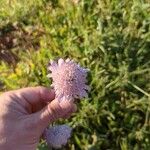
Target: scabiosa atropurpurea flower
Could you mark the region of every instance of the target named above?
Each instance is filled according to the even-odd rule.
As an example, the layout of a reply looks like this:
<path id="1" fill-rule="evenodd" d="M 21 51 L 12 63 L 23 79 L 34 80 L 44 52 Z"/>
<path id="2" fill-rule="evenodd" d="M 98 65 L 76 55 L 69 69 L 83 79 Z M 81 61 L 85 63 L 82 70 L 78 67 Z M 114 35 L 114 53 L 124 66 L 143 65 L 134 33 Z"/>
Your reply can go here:
<path id="1" fill-rule="evenodd" d="M 72 130 L 69 126 L 65 125 L 58 125 L 56 126 L 50 127 L 50 128 L 45 130 L 45 134 L 44 135 L 47 142 L 50 147 L 56 148 L 60 148 L 67 143 L 67 142 L 71 135 L 71 130 Z"/>
<path id="2" fill-rule="evenodd" d="M 57 61 L 59 62 L 54 61 L 50 61 L 50 63 L 48 67 L 48 69 L 51 73 L 48 74 L 48 77 L 52 78 L 52 85 L 55 91 L 56 99 L 60 101 L 66 100 L 70 100 L 74 101 L 74 99 L 80 99 L 84 97 L 87 97 L 87 91 L 91 90 L 90 89 L 88 85 L 86 85 L 87 80 L 86 80 L 88 69 L 87 69 L 80 67 L 80 65 L 76 63 L 72 60 L 68 59 L 64 60 L 61 58 Z M 66 144 L 69 137 L 70 137 L 71 133 L 71 129 L 69 126 L 63 125 L 59 125 L 61 126 L 56 126 L 48 128 L 45 130 L 44 135 L 48 145 L 55 148 L 61 148 L 61 146 Z"/>
<path id="3" fill-rule="evenodd" d="M 61 57 L 58 61 L 58 63 L 55 61 L 50 61 L 50 65 L 48 66 L 48 70 L 52 72 L 47 76 L 53 79 L 52 87 L 53 86 L 55 91 L 56 97 L 58 100 L 69 99 L 73 100 L 76 99 L 80 99 L 84 97 L 87 97 L 87 90 L 88 92 L 90 88 L 86 84 L 87 80 L 86 80 L 88 69 L 87 69 L 80 67 L 80 65 L 76 63 L 72 60 L 68 59 L 64 60 Z"/>

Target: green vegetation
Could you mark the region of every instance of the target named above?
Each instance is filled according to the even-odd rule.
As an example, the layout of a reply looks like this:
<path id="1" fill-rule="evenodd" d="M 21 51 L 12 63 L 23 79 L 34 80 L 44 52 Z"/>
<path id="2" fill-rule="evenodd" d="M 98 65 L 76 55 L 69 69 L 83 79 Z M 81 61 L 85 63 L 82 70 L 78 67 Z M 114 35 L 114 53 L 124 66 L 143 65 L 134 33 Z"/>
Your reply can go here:
<path id="1" fill-rule="evenodd" d="M 79 102 L 78 112 L 72 118 L 67 121 L 59 121 L 59 123 L 67 123 L 74 128 L 72 137 L 67 146 L 62 149 L 67 150 L 143 150 L 150 150 L 150 0 L 82 0 L 76 4 L 72 2 L 74 0 L 0 0 L 0 92 L 8 90 L 15 89 L 23 87 L 40 85 L 49 86 L 51 82 L 46 78 L 47 72 L 46 67 L 50 59 L 55 59 L 59 57 L 65 58 L 67 57 L 72 58 L 79 62 L 82 66 L 87 67 L 91 70 L 89 77 L 89 83 L 92 89 L 88 99 Z M 44 141 L 40 145 L 40 150 L 47 150 Z"/>

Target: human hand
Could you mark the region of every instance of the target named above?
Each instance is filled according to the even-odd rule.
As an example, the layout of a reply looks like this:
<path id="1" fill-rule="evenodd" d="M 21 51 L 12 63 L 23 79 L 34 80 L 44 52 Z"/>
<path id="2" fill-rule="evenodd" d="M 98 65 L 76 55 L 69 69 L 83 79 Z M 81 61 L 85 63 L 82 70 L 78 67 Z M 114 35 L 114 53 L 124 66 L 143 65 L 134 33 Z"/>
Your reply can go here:
<path id="1" fill-rule="evenodd" d="M 0 96 L 0 149 L 3 150 L 35 150 L 38 144 L 44 130 L 49 124 L 55 121 L 60 118 L 68 118 L 72 113 L 76 111 L 76 105 L 66 100 L 60 103 L 56 100 L 53 99 L 55 99 L 55 95 L 53 90 L 48 89 L 44 87 L 29 87 L 31 88 L 26 88 L 13 91 L 10 91 L 5 93 Z"/>

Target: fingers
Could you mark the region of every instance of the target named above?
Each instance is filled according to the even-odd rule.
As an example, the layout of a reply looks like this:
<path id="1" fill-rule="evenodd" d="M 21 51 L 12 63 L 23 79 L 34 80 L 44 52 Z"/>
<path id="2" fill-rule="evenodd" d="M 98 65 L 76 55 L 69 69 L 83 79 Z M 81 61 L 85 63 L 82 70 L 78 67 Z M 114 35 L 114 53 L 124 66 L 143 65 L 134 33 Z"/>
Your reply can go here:
<path id="1" fill-rule="evenodd" d="M 38 103 L 44 102 L 48 102 L 53 100 L 55 97 L 55 95 L 54 90 L 44 87 L 40 86 L 38 87 L 32 87 L 20 89 L 15 91 L 15 93 L 17 93 L 21 97 L 27 101 L 32 105 L 34 105 Z"/>
<path id="2" fill-rule="evenodd" d="M 50 123 L 54 122 L 55 121 L 60 118 L 64 118 L 69 116 L 74 112 L 76 111 L 76 105 L 71 102 L 70 102 L 67 100 L 63 100 L 62 102 L 58 102 L 58 100 L 54 100 L 50 103 L 40 111 L 36 113 L 31 115 L 32 119 L 30 120 L 35 122 L 31 122 L 34 123 L 32 124 L 37 126 L 38 123 L 38 128 L 39 126 L 41 132 L 43 132 L 43 131 L 49 124 Z"/>
<path id="3" fill-rule="evenodd" d="M 77 107 L 76 104 L 73 104 L 73 106 L 71 110 L 66 114 L 62 117 L 65 119 L 69 119 L 72 113 L 76 112 L 77 111 Z"/>

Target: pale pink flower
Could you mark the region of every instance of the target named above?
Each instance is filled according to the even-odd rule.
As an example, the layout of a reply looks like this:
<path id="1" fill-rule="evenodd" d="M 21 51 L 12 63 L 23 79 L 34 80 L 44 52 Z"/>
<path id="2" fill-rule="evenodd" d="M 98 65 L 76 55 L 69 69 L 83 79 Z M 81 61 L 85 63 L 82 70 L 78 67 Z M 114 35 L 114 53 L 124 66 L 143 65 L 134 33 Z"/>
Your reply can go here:
<path id="1" fill-rule="evenodd" d="M 88 69 L 87 69 L 80 67 L 80 65 L 76 63 L 72 60 L 68 59 L 64 60 L 63 59 L 59 59 L 58 62 L 54 61 L 51 61 L 49 67 L 48 65 L 48 70 L 52 73 L 48 74 L 48 77 L 52 78 L 52 85 L 55 91 L 56 97 L 59 101 L 66 100 L 72 100 L 80 98 L 87 97 L 87 91 L 91 90 L 90 89 L 89 86 L 86 85 L 87 80 L 86 80 Z M 45 130 L 44 132 L 45 138 L 49 146 L 56 148 L 61 148 L 61 146 L 66 144 L 69 137 L 70 137 L 71 133 L 71 128 L 65 125 L 61 125 L 59 126 L 55 126 Z"/>
<path id="2" fill-rule="evenodd" d="M 87 69 L 80 67 L 80 65 L 76 63 L 72 60 L 68 59 L 64 60 L 59 58 L 58 63 L 55 61 L 51 61 L 49 67 L 48 65 L 48 70 L 52 72 L 47 76 L 51 78 L 52 78 L 53 82 L 52 85 L 54 88 L 56 94 L 56 98 L 60 99 L 58 100 L 65 99 L 69 99 L 74 100 L 75 98 L 79 98 L 87 97 L 87 92 L 90 88 L 86 84 L 87 80 L 86 80 L 88 69 Z"/>
<path id="3" fill-rule="evenodd" d="M 48 145 L 51 147 L 56 148 L 61 148 L 64 144 L 65 146 L 67 142 L 71 135 L 71 130 L 72 130 L 69 126 L 65 125 L 59 125 L 57 126 L 51 127 L 48 129 L 46 129 L 44 135 Z"/>

